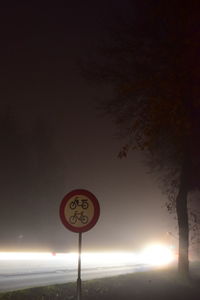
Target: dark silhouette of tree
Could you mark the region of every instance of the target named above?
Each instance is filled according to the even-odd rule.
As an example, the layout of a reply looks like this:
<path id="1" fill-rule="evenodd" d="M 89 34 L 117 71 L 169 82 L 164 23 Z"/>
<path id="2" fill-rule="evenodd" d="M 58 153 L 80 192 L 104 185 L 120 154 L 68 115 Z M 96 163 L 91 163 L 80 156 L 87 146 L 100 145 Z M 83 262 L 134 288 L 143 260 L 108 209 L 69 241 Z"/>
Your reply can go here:
<path id="1" fill-rule="evenodd" d="M 188 279 L 189 273 L 188 248 L 189 244 L 188 197 L 189 192 L 200 187 L 200 95 L 199 84 L 200 74 L 199 69 L 200 63 L 199 50 L 200 32 L 199 15 L 200 3 L 193 1 L 188 2 L 180 1 L 149 1 L 135 1 L 134 14 L 138 16 L 129 21 L 119 23 L 111 31 L 110 39 L 97 49 L 94 55 L 86 60 L 82 66 L 84 75 L 93 82 L 113 84 L 114 88 L 114 97 L 102 105 L 104 111 L 110 115 L 118 127 L 120 136 L 125 137 L 127 142 L 118 154 L 120 158 L 125 157 L 130 149 L 138 149 L 142 151 L 148 156 L 148 161 L 154 171 L 159 171 L 160 178 L 164 185 L 170 201 L 167 205 L 170 210 L 175 203 L 179 233 L 179 254 L 178 267 L 180 274 Z"/>

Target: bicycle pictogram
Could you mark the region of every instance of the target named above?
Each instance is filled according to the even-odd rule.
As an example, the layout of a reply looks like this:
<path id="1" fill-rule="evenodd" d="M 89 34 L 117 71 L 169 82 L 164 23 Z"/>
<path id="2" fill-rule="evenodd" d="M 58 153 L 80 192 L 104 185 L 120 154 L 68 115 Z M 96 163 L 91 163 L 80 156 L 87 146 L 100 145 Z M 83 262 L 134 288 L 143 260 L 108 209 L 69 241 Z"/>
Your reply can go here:
<path id="1" fill-rule="evenodd" d="M 84 212 L 83 211 L 81 212 L 75 211 L 73 216 L 70 217 L 70 222 L 71 224 L 75 224 L 78 220 L 83 224 L 87 224 L 88 222 L 88 217 L 85 215 L 83 215 Z"/>
<path id="2" fill-rule="evenodd" d="M 77 206 L 79 206 L 83 208 L 83 209 L 87 209 L 89 205 L 88 202 L 88 200 L 86 199 L 79 199 L 79 197 L 75 197 L 75 198 L 70 204 L 70 208 L 72 209 L 76 209 Z"/>

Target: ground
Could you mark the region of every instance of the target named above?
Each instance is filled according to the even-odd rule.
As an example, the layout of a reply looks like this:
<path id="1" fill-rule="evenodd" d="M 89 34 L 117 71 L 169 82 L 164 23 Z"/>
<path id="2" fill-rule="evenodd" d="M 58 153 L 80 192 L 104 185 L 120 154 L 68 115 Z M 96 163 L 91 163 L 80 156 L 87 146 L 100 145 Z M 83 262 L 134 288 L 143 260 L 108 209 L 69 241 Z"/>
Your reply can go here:
<path id="1" fill-rule="evenodd" d="M 178 278 L 175 270 L 156 270 L 156 271 L 136 273 L 108 278 L 82 282 L 82 300 L 128 300 L 135 299 L 133 300 L 159 299 L 182 300 L 189 299 L 195 300 L 200 299 L 200 278 L 194 278 L 189 282 L 183 282 Z M 27 299 L 32 300 L 68 300 L 76 300 L 76 283 L 70 283 L 62 285 L 56 285 L 47 287 L 27 289 L 25 290 L 0 294 L 0 300 L 23 300 Z"/>

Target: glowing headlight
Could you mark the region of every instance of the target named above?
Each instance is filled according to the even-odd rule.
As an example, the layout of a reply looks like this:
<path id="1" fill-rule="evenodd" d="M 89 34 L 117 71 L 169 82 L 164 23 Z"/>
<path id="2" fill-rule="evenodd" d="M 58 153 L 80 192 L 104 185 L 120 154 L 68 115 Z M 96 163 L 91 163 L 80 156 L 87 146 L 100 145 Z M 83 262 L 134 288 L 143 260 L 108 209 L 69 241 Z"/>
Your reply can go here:
<path id="1" fill-rule="evenodd" d="M 166 265 L 172 262 L 175 258 L 175 257 L 170 247 L 160 244 L 153 244 L 148 246 L 142 251 L 141 256 L 141 260 L 145 263 L 152 265 L 158 265 L 156 266 Z"/>

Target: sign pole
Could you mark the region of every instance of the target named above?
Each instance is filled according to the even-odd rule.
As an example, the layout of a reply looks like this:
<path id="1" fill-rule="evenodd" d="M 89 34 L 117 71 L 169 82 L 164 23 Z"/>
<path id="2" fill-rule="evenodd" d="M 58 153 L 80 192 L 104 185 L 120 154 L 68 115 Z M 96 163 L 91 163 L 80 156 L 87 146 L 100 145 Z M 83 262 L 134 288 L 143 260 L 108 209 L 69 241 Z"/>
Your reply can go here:
<path id="1" fill-rule="evenodd" d="M 82 240 L 82 234 L 83 233 L 79 232 L 79 236 L 78 251 L 78 271 L 77 286 L 77 300 L 81 300 L 81 256 Z"/>

